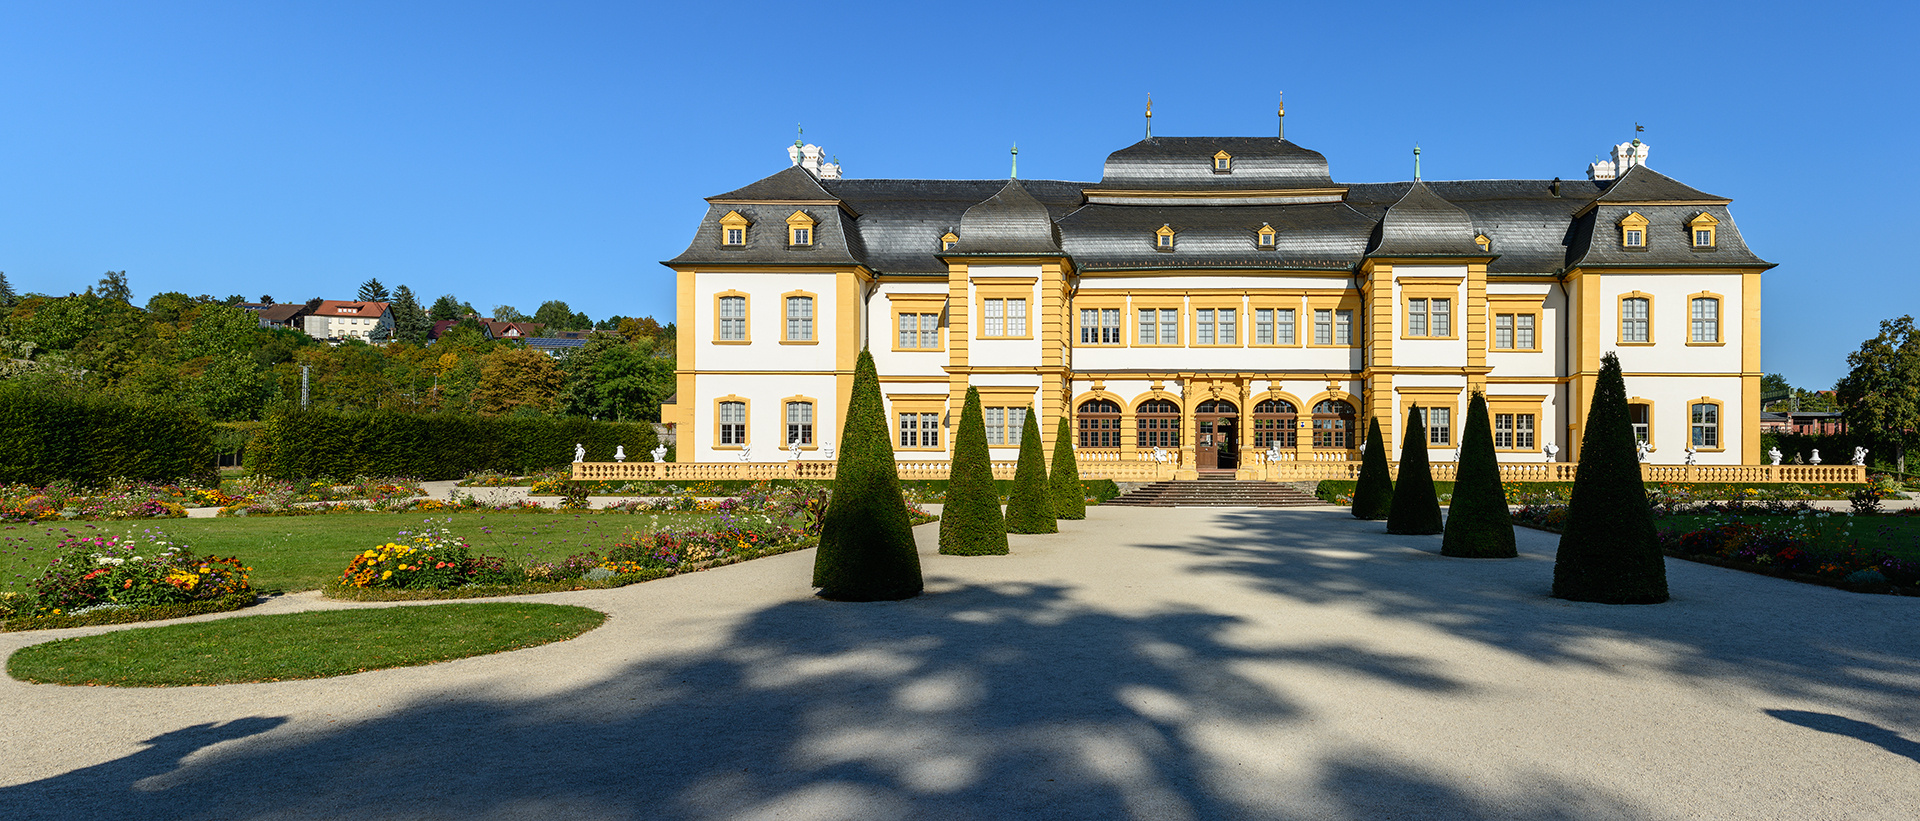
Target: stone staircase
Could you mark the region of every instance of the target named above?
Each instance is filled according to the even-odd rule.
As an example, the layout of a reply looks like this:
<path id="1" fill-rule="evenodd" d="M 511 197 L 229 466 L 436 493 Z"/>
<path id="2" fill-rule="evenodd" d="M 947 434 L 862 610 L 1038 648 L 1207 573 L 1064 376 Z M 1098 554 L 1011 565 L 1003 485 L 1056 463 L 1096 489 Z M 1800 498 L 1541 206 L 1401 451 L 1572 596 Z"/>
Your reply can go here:
<path id="1" fill-rule="evenodd" d="M 1292 507 L 1327 504 L 1309 494 L 1288 486 L 1271 482 L 1233 480 L 1230 476 L 1215 478 L 1204 475 L 1199 480 L 1155 482 L 1103 503 L 1107 505 L 1163 507 L 1202 506 Z"/>

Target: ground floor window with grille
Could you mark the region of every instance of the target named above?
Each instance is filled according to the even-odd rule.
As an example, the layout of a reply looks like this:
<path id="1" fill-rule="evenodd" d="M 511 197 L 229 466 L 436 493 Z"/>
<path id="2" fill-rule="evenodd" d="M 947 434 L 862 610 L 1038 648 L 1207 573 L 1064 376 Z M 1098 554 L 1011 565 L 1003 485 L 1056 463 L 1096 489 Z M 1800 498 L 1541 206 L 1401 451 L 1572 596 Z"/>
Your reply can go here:
<path id="1" fill-rule="evenodd" d="M 995 446 L 1019 446 L 1021 440 L 1026 412 L 1026 407 L 985 407 L 984 412 L 985 423 L 988 444 Z"/>
<path id="2" fill-rule="evenodd" d="M 1719 405 L 1706 403 L 1700 403 L 1691 405 L 1691 440 L 1694 448 L 1719 448 L 1718 424 Z"/>
<path id="3" fill-rule="evenodd" d="M 746 404 L 742 402 L 721 402 L 719 406 L 719 445 L 746 445 Z"/>
<path id="4" fill-rule="evenodd" d="M 1324 449 L 1346 449 L 1351 447 L 1351 433 L 1355 415 L 1352 405 L 1342 400 L 1327 399 L 1315 404 L 1312 422 L 1313 428 L 1313 447 Z"/>
<path id="5" fill-rule="evenodd" d="M 899 447 L 921 449 L 940 447 L 939 413 L 899 413 Z"/>
<path id="6" fill-rule="evenodd" d="M 785 444 L 790 445 L 797 443 L 801 445 L 813 445 L 814 405 L 809 402 L 788 402 L 786 406 L 786 437 Z"/>
<path id="7" fill-rule="evenodd" d="M 1120 446 L 1121 408 L 1116 402 L 1103 399 L 1093 399 L 1082 403 L 1077 412 L 1078 448 L 1116 448 Z"/>
<path id="8" fill-rule="evenodd" d="M 1494 427 L 1494 442 L 1497 450 L 1533 450 L 1535 446 L 1535 414 L 1520 414 L 1498 413 L 1493 415 Z"/>
<path id="9" fill-rule="evenodd" d="M 1181 421 L 1179 408 L 1173 401 L 1161 399 L 1151 399 L 1141 403 L 1136 414 L 1138 446 L 1142 448 L 1180 448 L 1180 429 Z"/>
<path id="10" fill-rule="evenodd" d="M 1253 447 L 1264 450 L 1274 445 L 1284 448 L 1295 448 L 1297 439 L 1297 408 L 1287 400 L 1268 399 L 1255 404 L 1253 416 Z"/>

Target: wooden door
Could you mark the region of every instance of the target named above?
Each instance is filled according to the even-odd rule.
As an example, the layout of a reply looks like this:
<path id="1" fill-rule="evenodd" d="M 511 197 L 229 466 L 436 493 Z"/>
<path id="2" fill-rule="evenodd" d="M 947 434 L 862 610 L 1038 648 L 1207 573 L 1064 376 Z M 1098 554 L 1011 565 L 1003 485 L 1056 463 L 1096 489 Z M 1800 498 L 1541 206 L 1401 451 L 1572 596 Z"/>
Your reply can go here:
<path id="1" fill-rule="evenodd" d="M 1216 470 L 1218 457 L 1215 429 L 1216 425 L 1214 417 L 1201 417 L 1196 419 L 1196 436 L 1195 449 L 1197 470 Z"/>
<path id="2" fill-rule="evenodd" d="M 1209 400 L 1201 403 L 1196 409 L 1196 467 L 1200 470 L 1231 469 L 1237 465 L 1238 407 L 1227 400 Z"/>

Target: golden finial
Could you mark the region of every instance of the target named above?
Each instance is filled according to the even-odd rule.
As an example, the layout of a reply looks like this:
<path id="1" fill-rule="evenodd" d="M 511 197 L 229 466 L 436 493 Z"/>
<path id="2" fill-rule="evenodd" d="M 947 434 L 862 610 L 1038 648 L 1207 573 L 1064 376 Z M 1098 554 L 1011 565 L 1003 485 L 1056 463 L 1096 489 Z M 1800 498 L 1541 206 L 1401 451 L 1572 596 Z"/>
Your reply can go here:
<path id="1" fill-rule="evenodd" d="M 1152 101 L 1150 92 L 1147 96 L 1147 105 L 1145 114 L 1146 122 L 1146 131 L 1145 135 L 1147 139 L 1151 139 L 1151 135 Z"/>

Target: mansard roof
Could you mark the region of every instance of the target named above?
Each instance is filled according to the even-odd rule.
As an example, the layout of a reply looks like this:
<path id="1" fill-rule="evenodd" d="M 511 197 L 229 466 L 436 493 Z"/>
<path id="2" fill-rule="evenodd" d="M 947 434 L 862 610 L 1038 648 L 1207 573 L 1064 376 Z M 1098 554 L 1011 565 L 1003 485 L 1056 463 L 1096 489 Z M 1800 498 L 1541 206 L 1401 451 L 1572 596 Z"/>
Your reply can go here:
<path id="1" fill-rule="evenodd" d="M 1280 138 L 1228 137 L 1152 137 L 1108 155 L 1098 189 L 1175 191 L 1238 190 L 1268 190 L 1329 187 L 1333 185 L 1325 156 Z M 1215 172 L 1213 157 L 1222 150 L 1232 157 L 1231 171 Z"/>
<path id="2" fill-rule="evenodd" d="M 1198 269 L 1267 269 L 1346 270 L 1353 268 L 1365 253 L 1374 221 L 1343 203 L 1320 203 L 1300 205 L 1206 206 L 1133 206 L 1090 204 L 1059 221 L 1063 247 L 1081 270 Z M 1164 224 L 1175 231 L 1172 250 L 1160 250 L 1154 245 L 1155 233 Z M 1258 248 L 1258 231 L 1264 223 L 1276 229 L 1274 248 Z"/>
<path id="3" fill-rule="evenodd" d="M 712 203 L 725 203 L 755 201 L 807 201 L 838 202 L 837 198 L 825 189 L 812 173 L 796 165 L 769 176 L 742 188 L 707 199 Z"/>
<path id="4" fill-rule="evenodd" d="M 1636 202 L 1679 202 L 1703 204 L 1710 203 L 1722 205 L 1729 204 L 1731 200 L 1702 192 L 1643 165 L 1635 165 L 1615 181 L 1594 201 L 1599 204 Z"/>
<path id="5" fill-rule="evenodd" d="M 1387 209 L 1374 232 L 1375 243 L 1369 257 L 1482 256 L 1487 254 L 1474 242 L 1475 228 L 1467 212 L 1437 195 L 1424 182 L 1415 181 L 1401 199 Z"/>
<path id="6" fill-rule="evenodd" d="M 1057 230 L 1050 210 L 1028 192 L 1020 180 L 1010 178 L 995 195 L 965 210 L 962 217 L 956 246 L 951 253 L 958 255 L 992 254 L 997 255 L 1055 255 L 1061 252 Z"/>

